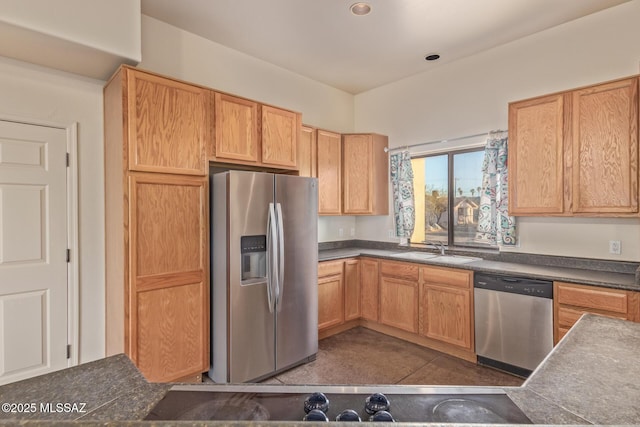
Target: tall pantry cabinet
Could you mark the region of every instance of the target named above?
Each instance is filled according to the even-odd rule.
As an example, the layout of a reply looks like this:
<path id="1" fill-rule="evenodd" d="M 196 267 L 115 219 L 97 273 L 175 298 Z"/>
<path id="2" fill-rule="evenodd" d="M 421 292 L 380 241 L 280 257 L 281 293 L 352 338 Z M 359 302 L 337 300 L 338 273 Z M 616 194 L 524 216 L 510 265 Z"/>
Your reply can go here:
<path id="1" fill-rule="evenodd" d="M 207 148 L 210 139 L 209 92 L 205 89 L 122 66 L 104 88 L 106 229 L 106 300 L 107 355 L 126 352 L 148 380 L 156 382 L 181 381 L 197 381 L 209 365 L 209 244 L 207 228 L 208 211 Z"/>

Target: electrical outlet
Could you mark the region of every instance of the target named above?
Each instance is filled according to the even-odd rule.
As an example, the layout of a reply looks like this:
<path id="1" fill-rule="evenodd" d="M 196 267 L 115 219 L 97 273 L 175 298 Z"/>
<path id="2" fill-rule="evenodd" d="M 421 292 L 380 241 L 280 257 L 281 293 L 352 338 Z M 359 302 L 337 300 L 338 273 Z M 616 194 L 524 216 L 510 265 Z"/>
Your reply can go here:
<path id="1" fill-rule="evenodd" d="M 609 243 L 609 253 L 612 254 L 620 255 L 621 253 L 621 242 L 618 240 L 610 240 Z"/>
<path id="2" fill-rule="evenodd" d="M 343 228 L 339 228 L 338 232 L 339 236 L 340 237 L 344 237 L 344 230 Z"/>
<path id="3" fill-rule="evenodd" d="M 350 235 L 351 237 L 355 237 L 356 233 L 356 229 L 354 228 L 350 228 Z"/>

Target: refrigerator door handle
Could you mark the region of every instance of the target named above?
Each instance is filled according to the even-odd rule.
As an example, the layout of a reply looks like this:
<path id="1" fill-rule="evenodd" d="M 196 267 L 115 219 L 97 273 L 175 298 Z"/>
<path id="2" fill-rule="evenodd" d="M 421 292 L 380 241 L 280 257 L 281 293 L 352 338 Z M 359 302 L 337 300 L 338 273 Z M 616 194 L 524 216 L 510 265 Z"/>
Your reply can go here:
<path id="1" fill-rule="evenodd" d="M 273 285 L 276 279 L 274 274 L 277 274 L 277 266 L 275 263 L 277 259 L 277 254 L 275 245 L 277 240 L 277 226 L 275 218 L 275 214 L 274 203 L 269 203 L 269 208 L 267 222 L 267 284 L 266 282 L 268 305 L 270 313 L 273 313 L 274 307 Z"/>
<path id="2" fill-rule="evenodd" d="M 284 243 L 283 220 L 283 216 L 281 204 L 277 202 L 276 206 L 278 239 L 278 267 L 277 274 L 278 278 L 277 282 L 276 303 L 276 309 L 279 313 L 281 309 L 281 303 L 284 287 L 284 273 L 285 269 L 284 262 Z"/>

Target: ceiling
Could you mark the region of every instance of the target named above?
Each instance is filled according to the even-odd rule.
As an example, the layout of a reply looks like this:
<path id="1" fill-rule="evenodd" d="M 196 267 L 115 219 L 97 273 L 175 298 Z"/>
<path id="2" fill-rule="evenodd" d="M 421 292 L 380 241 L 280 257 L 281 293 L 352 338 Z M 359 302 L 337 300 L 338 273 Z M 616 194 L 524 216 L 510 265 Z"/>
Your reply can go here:
<path id="1" fill-rule="evenodd" d="M 355 94 L 419 73 L 461 58 L 625 2 L 630 0 L 368 0 L 372 10 L 368 16 L 354 16 L 349 9 L 354 0 L 142 0 L 142 13 L 213 41 L 312 79 Z M 433 62 L 424 61 L 425 55 L 438 52 L 442 58 Z"/>

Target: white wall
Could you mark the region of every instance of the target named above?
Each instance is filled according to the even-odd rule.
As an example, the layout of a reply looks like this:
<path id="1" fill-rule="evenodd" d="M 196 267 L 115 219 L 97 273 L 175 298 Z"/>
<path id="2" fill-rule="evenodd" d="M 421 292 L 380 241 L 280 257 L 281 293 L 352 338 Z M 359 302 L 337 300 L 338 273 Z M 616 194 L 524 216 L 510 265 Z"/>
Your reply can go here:
<path id="1" fill-rule="evenodd" d="M 128 58 L 139 59 L 141 50 L 140 31 L 140 21 L 141 11 L 140 0 L 25 0 L 2 0 L 2 9 L 0 13 L 0 21 L 9 24 L 60 39 L 69 41 Z"/>
<path id="2" fill-rule="evenodd" d="M 353 131 L 354 115 L 354 99 L 353 95 L 307 78 L 182 30 L 150 17 L 142 15 L 142 43 L 143 57 L 139 67 L 219 90 L 303 113 L 303 123 L 313 126 L 343 133 Z M 355 219 L 351 217 L 321 217 L 318 222 L 319 234 L 319 242 L 350 239 L 349 229 L 355 228 Z M 339 236 L 339 228 L 344 229 L 344 237 Z"/>
<path id="3" fill-rule="evenodd" d="M 182 30 L 150 17 L 142 15 L 142 51 L 143 57 L 139 67 L 229 93 L 303 113 L 303 123 L 339 132 L 353 132 L 353 95 L 299 75 L 284 69 Z"/>
<path id="4" fill-rule="evenodd" d="M 105 323 L 104 234 L 104 194 L 102 94 L 103 82 L 75 76 L 0 57 L 0 116 L 35 120 L 66 127 L 78 121 L 78 162 L 79 240 L 80 344 L 79 354 L 81 363 L 104 357 Z"/>
<path id="5" fill-rule="evenodd" d="M 388 135 L 391 147 L 481 133 L 494 129 L 506 129 L 508 125 L 508 102 L 640 73 L 640 0 L 636 0 L 449 64 L 436 65 L 429 71 L 355 96 L 355 131 L 373 131 Z M 520 252 L 640 261 L 640 219 L 600 219 L 522 218 L 519 223 Z M 391 217 L 357 218 L 357 238 L 394 241 L 386 237 L 386 231 L 394 225 Z M 609 255 L 608 240 L 622 240 L 622 255 Z"/>

